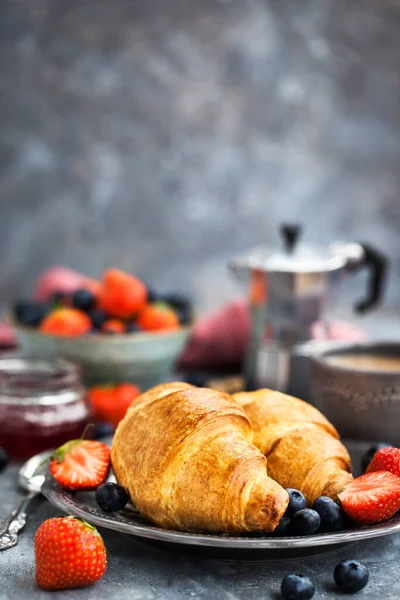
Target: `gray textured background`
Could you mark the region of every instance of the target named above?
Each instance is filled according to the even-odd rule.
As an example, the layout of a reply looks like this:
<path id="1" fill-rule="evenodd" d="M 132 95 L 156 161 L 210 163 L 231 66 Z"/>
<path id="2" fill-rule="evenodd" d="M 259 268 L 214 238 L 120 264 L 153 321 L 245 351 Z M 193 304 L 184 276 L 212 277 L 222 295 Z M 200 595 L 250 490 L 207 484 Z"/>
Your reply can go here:
<path id="1" fill-rule="evenodd" d="M 1 304 L 30 287 L 38 270 L 55 261 L 97 275 L 111 263 L 131 270 L 164 288 L 175 287 L 196 293 L 200 308 L 208 309 L 238 290 L 226 272 L 226 258 L 259 241 L 277 242 L 276 225 L 286 219 L 301 219 L 307 226 L 307 238 L 318 243 L 339 238 L 369 240 L 393 256 L 393 269 L 386 304 L 399 306 L 400 282 L 400 0 L 96 0 L 3 0 L 0 6 L 0 286 Z"/>

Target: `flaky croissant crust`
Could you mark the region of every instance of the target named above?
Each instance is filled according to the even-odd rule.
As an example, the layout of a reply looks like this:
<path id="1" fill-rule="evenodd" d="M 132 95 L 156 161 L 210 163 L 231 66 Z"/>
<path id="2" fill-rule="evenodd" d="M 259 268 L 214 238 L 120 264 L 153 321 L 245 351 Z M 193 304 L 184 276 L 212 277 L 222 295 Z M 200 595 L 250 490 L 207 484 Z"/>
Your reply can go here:
<path id="1" fill-rule="evenodd" d="M 145 393 L 135 401 L 118 427 L 114 437 L 111 454 L 113 467 L 118 482 L 128 490 L 132 500 L 142 515 L 161 527 L 191 532 L 206 531 L 236 533 L 261 530 L 273 531 L 286 509 L 289 500 L 286 491 L 267 475 L 265 456 L 251 443 L 253 435 L 250 423 L 242 409 L 230 396 L 213 390 L 195 388 L 183 382 L 160 385 Z"/>
<path id="2" fill-rule="evenodd" d="M 253 442 L 267 458 L 268 474 L 286 488 L 291 487 L 303 492 L 309 505 L 320 495 L 325 495 L 334 499 L 352 479 L 350 457 L 346 449 L 340 441 L 338 433 L 332 424 L 313 406 L 303 401 L 285 394 L 267 389 L 263 389 L 253 392 L 242 392 L 233 396 L 249 417 L 254 433 Z"/>

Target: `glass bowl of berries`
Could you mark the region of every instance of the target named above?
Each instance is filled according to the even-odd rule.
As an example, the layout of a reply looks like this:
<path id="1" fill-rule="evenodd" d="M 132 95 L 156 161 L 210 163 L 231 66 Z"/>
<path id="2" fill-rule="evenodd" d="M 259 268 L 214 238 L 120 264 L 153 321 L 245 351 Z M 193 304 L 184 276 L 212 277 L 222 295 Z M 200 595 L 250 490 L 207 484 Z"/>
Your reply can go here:
<path id="1" fill-rule="evenodd" d="M 131 381 L 143 389 L 164 381 L 170 377 L 175 363 L 188 341 L 193 320 L 193 307 L 188 299 L 177 294 L 161 295 L 151 290 L 139 279 L 118 269 L 113 268 L 106 271 L 98 282 L 91 279 L 76 289 L 67 293 L 56 292 L 40 301 L 25 300 L 16 302 L 8 318 L 15 331 L 17 339 L 25 355 L 42 358 L 62 357 L 80 365 L 85 383 L 90 385 L 99 383 Z"/>

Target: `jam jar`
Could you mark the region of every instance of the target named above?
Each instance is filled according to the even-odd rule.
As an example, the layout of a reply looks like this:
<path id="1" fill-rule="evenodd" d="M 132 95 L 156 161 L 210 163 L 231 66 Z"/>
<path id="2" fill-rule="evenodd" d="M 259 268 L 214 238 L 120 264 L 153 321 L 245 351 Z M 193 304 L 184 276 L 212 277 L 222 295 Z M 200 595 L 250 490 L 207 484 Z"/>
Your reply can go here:
<path id="1" fill-rule="evenodd" d="M 0 446 L 4 447 L 13 459 L 23 459 L 47 449 L 56 448 L 71 439 L 79 438 L 90 419 L 90 411 L 86 391 L 81 381 L 79 367 L 62 359 L 44 360 L 13 355 L 3 355 L 0 359 Z"/>

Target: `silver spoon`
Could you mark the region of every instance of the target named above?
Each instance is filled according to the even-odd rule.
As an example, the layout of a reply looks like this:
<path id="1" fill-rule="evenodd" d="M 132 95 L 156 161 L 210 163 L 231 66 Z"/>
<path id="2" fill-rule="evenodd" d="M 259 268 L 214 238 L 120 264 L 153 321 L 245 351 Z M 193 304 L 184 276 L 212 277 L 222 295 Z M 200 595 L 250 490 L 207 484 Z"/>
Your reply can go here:
<path id="1" fill-rule="evenodd" d="M 4 550 L 17 544 L 18 540 L 18 532 L 25 526 L 29 505 L 32 499 L 41 494 L 41 488 L 46 478 L 47 466 L 47 460 L 52 455 L 52 451 L 45 451 L 29 459 L 21 468 L 18 475 L 18 483 L 20 487 L 29 492 L 20 503 L 4 521 L 0 522 L 0 550 Z"/>

